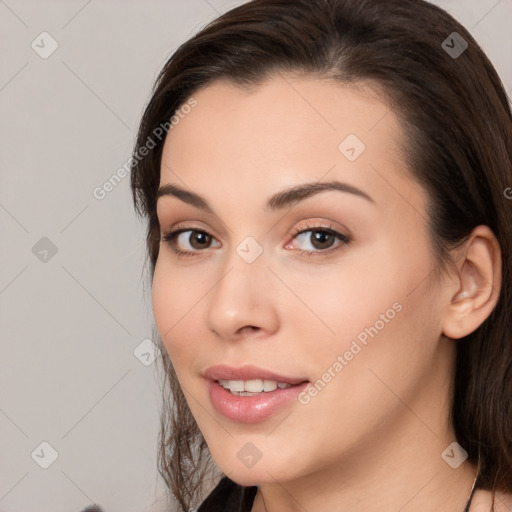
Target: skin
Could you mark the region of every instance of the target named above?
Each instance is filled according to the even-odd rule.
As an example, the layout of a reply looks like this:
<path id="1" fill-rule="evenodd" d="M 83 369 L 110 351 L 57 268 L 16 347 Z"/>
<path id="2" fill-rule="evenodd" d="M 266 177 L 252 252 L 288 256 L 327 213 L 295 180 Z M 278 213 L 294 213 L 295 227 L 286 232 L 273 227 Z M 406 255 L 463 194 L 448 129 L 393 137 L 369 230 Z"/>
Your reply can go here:
<path id="1" fill-rule="evenodd" d="M 169 195 L 159 198 L 157 212 L 162 232 L 180 228 L 199 229 L 213 236 L 210 245 L 186 233 L 179 238 L 178 249 L 196 252 L 192 257 L 178 257 L 169 243 L 161 242 L 153 283 L 153 304 L 155 320 L 192 412 L 220 469 L 238 484 L 259 486 L 252 512 L 353 510 L 358 512 L 463 511 L 477 470 L 467 460 L 454 470 L 440 456 L 455 439 L 450 419 L 450 383 L 455 357 L 455 340 L 475 330 L 491 312 L 498 298 L 501 269 L 499 247 L 490 229 L 480 225 L 457 251 L 446 275 L 437 276 L 427 227 L 426 192 L 406 173 L 397 143 L 404 136 L 398 121 L 377 90 L 368 84 L 354 87 L 323 79 L 279 74 L 249 91 L 219 80 L 193 95 L 199 104 L 167 135 L 162 158 L 161 185 L 174 184 L 203 196 L 213 208 L 213 215 Z M 303 377 L 315 383 L 365 328 L 372 326 L 396 301 L 403 307 L 306 406 L 295 401 L 265 421 L 250 425 L 230 421 L 213 409 L 202 373 L 210 366 L 222 363 L 238 366 L 251 363 L 288 376 Z M 264 210 L 264 203 L 275 193 L 300 184 L 336 179 L 357 187 L 373 198 L 373 202 L 347 192 L 323 191 L 281 211 Z M 339 248 L 328 254 L 311 238 L 316 229 L 293 239 L 292 230 L 330 227 L 352 240 L 347 244 L 336 238 L 330 244 Z M 352 163 L 337 148 L 350 132 L 363 141 L 367 149 Z M 234 249 L 248 236 L 255 238 L 264 252 L 252 263 L 247 263 Z M 247 442 L 254 443 L 263 457 L 249 469 L 236 456 Z M 488 510 L 489 492 L 479 491 L 472 512 Z M 317 251 L 310 257 L 301 250 Z"/>

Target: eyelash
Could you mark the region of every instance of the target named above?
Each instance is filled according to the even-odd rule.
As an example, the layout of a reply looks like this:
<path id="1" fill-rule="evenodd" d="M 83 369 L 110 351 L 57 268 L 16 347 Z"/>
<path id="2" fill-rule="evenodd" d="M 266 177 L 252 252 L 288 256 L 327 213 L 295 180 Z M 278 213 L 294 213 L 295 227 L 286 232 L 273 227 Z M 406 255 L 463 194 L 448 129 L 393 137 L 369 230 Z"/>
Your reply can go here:
<path id="1" fill-rule="evenodd" d="M 335 230 L 330 226 L 310 226 L 307 222 L 306 224 L 307 228 L 297 228 L 289 235 L 294 239 L 301 234 L 309 232 L 309 231 L 326 233 L 339 239 L 342 243 L 328 249 L 312 251 L 302 250 L 301 255 L 313 256 L 318 255 L 326 255 L 331 253 L 350 243 L 351 239 L 347 236 L 340 233 Z M 162 242 L 168 244 L 178 257 L 189 257 L 198 255 L 201 251 L 183 251 L 176 247 L 176 239 L 181 233 L 189 231 L 204 234 L 212 238 L 215 238 L 207 232 L 203 230 L 192 227 L 186 227 L 175 230 L 166 233 L 162 233 L 159 239 Z"/>

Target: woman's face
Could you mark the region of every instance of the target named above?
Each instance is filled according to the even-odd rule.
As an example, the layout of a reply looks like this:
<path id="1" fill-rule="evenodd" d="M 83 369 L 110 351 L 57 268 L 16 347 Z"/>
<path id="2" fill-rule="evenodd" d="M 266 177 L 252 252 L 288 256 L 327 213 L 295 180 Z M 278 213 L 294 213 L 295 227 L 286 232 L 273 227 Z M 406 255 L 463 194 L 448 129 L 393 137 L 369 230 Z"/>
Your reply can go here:
<path id="1" fill-rule="evenodd" d="M 173 243 L 162 241 L 154 275 L 153 300 L 155 320 L 192 412 L 221 471 L 245 486 L 302 477 L 332 467 L 355 470 L 369 453 L 431 434 L 447 415 L 447 405 L 442 399 L 449 383 L 448 374 L 453 363 L 453 346 L 441 338 L 443 287 L 432 279 L 433 261 L 427 230 L 426 194 L 404 171 L 398 144 L 403 135 L 395 115 L 372 88 L 354 88 L 322 79 L 278 76 L 248 92 L 225 82 L 217 82 L 193 95 L 198 104 L 171 129 L 164 145 L 160 186 L 172 185 L 185 192 L 159 196 L 157 211 L 162 234 L 181 229 Z M 293 386 L 274 389 L 278 380 Z M 304 193 L 285 192 L 307 186 Z M 240 389 L 257 394 L 239 396 Z M 337 182 L 338 189 L 321 187 Z M 174 250 L 190 252 L 181 256 Z"/>

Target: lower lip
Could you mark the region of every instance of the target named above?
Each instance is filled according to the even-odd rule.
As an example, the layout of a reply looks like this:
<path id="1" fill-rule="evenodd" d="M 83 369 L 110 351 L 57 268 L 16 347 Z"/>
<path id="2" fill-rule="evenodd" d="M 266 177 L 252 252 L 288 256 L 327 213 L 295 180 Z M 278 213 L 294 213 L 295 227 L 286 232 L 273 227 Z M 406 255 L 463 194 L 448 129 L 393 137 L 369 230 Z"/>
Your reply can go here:
<path id="1" fill-rule="evenodd" d="M 238 396 L 233 394 L 215 381 L 210 381 L 209 390 L 210 399 L 215 409 L 229 420 L 242 423 L 256 423 L 265 420 L 275 413 L 280 409 L 294 400 L 307 386 L 310 382 L 306 382 L 284 389 L 277 388 L 273 391 L 251 396 Z"/>

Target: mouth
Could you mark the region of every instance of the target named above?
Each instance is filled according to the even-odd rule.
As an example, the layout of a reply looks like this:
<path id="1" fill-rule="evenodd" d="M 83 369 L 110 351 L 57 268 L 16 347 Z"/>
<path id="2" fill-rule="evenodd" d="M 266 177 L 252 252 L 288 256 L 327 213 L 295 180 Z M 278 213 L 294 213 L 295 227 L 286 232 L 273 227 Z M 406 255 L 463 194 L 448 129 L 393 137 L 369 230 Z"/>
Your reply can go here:
<path id="1" fill-rule="evenodd" d="M 293 385 L 287 382 L 280 382 L 273 380 L 264 379 L 242 380 L 231 380 L 219 379 L 214 382 L 216 382 L 235 396 L 253 396 L 271 392 L 277 389 L 287 389 L 292 387 Z"/>
<path id="2" fill-rule="evenodd" d="M 293 402 L 309 383 L 306 378 L 284 376 L 255 366 L 247 366 L 236 368 L 222 365 L 209 368 L 203 375 L 208 380 L 210 400 L 214 408 L 227 419 L 241 423 L 256 423 L 265 420 Z"/>

